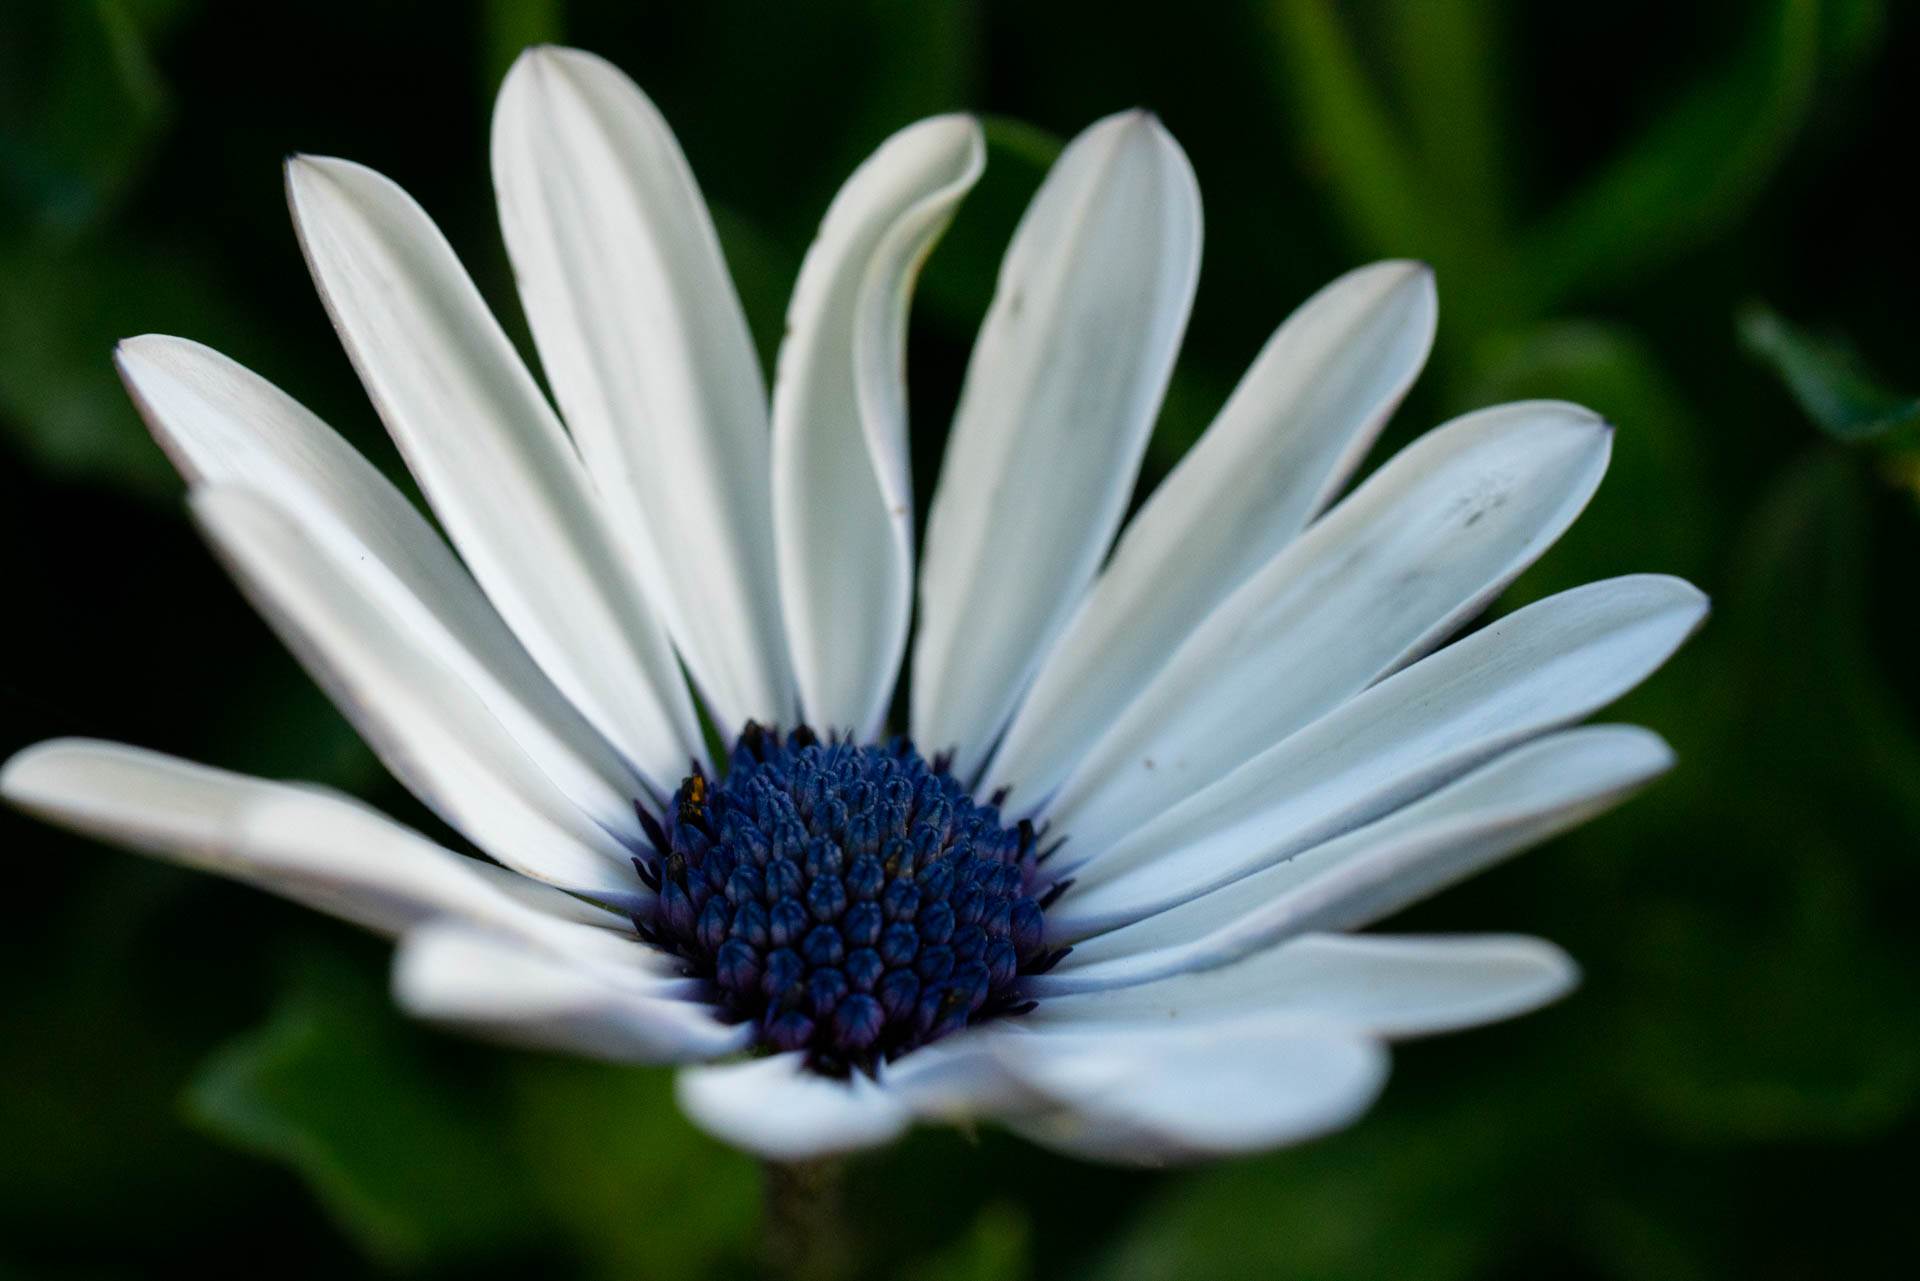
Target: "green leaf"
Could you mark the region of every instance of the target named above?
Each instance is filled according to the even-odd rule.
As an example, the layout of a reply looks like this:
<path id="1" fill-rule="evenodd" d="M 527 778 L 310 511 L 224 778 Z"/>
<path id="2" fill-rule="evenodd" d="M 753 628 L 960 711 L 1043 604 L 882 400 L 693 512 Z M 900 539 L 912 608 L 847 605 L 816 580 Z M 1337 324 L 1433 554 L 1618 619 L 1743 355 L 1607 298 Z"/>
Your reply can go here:
<path id="1" fill-rule="evenodd" d="M 677 1281 L 745 1268 L 754 1255 L 759 1214 L 759 1169 L 751 1159 L 708 1138 L 686 1120 L 674 1103 L 670 1070 L 624 1068 L 564 1059 L 527 1058 L 515 1064 L 511 1076 L 512 1113 L 517 1141 L 545 1207 L 602 1275 L 611 1278 L 656 1278 Z"/>
<path id="2" fill-rule="evenodd" d="M 336 964 L 309 963 L 264 1026 L 219 1050 L 190 1083 L 185 1100 L 187 1114 L 198 1126 L 239 1147 L 289 1166 L 303 1178 L 345 1231 L 388 1266 L 409 1267 L 485 1259 L 504 1248 L 523 1245 L 542 1223 L 528 1212 L 528 1193 L 506 1146 L 459 1087 L 432 1070 L 418 1035 L 389 1008 L 383 995 Z"/>
<path id="3" fill-rule="evenodd" d="M 485 0 L 482 11 L 483 58 L 481 88 L 488 101 L 492 99 L 507 71 L 523 50 L 531 46 L 562 43 L 565 36 L 564 0 Z"/>
<path id="4" fill-rule="evenodd" d="M 1886 7 L 1882 0 L 1828 0 L 1823 6 L 1822 40 L 1834 63 L 1849 65 L 1863 61 L 1881 46 L 1886 26 Z"/>
<path id="5" fill-rule="evenodd" d="M 1270 0 L 1264 11 L 1277 42 L 1287 107 L 1307 174 L 1327 188 L 1343 229 L 1363 254 L 1425 259 L 1449 286 L 1449 324 L 1441 333 L 1444 344 L 1483 330 L 1494 316 L 1511 319 L 1500 243 L 1506 216 L 1497 116 L 1497 79 L 1489 62 L 1493 14 L 1468 0 L 1393 0 L 1386 34 L 1402 91 L 1399 112 L 1347 26 L 1351 8 L 1324 0 Z"/>
<path id="6" fill-rule="evenodd" d="M 1510 165 L 1503 153 L 1499 95 L 1503 84 L 1495 34 L 1501 7 L 1481 0 L 1394 0 L 1391 7 L 1395 61 L 1423 173 L 1427 176 L 1430 200 L 1445 201 L 1447 218 L 1478 238 L 1491 242 L 1505 224 Z"/>
<path id="7" fill-rule="evenodd" d="M 1742 557 L 1696 664 L 1709 674 L 1688 700 L 1697 749 L 1683 753 L 1682 778 L 1690 804 L 1678 823 L 1615 855 L 1643 873 L 1624 880 L 1657 885 L 1619 925 L 1626 986 L 1641 995 L 1614 1044 L 1633 1090 L 1653 1118 L 1688 1140 L 1856 1140 L 1901 1126 L 1920 1097 L 1920 1037 L 1910 1013 L 1920 999 L 1920 977 L 1901 925 L 1882 921 L 1880 903 L 1905 897 L 1920 836 L 1920 741 L 1869 645 L 1867 489 L 1853 460 L 1826 448 L 1784 472 L 1735 543 Z"/>
<path id="8" fill-rule="evenodd" d="M 1829 822 L 1842 823 L 1872 817 L 1902 825 L 1905 845 L 1920 848 L 1920 736 L 1881 664 L 1872 640 L 1873 596 L 1867 570 L 1875 558 L 1866 520 L 1870 497 L 1856 465 L 1831 451 L 1819 451 L 1787 470 L 1760 505 L 1735 545 L 1741 549 L 1738 573 L 1726 597 L 1722 626 L 1744 642 L 1714 693 L 1733 721 L 1729 758 L 1795 782 L 1802 806 L 1810 801 Z"/>
<path id="9" fill-rule="evenodd" d="M 979 101 L 976 68 L 981 59 L 981 21 L 975 0 L 922 0 L 910 5 L 873 5 L 858 1 L 842 6 L 844 31 L 854 33 L 870 52 L 859 73 L 856 109 L 840 129 L 840 137 L 861 149 L 861 154 L 847 156 L 840 174 L 847 172 L 884 138 L 903 127 L 904 123 L 938 112 L 965 109 Z M 825 35 L 825 30 L 810 22 L 816 39 Z"/>
<path id="10" fill-rule="evenodd" d="M 124 336 L 155 330 L 218 336 L 247 332 L 246 325 L 188 263 L 165 252 L 92 238 L 58 249 L 39 238 L 10 243 L 0 239 L 0 430 L 15 448 L 57 477 L 112 485 L 149 499 L 173 499 L 179 492 L 179 478 L 146 430 L 118 380 L 111 360 L 113 345 Z"/>
<path id="11" fill-rule="evenodd" d="M 1911 444 L 1920 424 L 1920 397 L 1897 393 L 1883 386 L 1845 340 L 1819 338 L 1795 326 L 1758 303 L 1744 310 L 1738 318 L 1738 330 L 1745 347 L 1773 368 L 1807 417 L 1828 435 L 1845 442 L 1887 441 L 1898 434 L 1903 444 Z"/>
<path id="12" fill-rule="evenodd" d="M 982 131 L 989 150 L 1017 160 L 1025 166 L 1043 174 L 1057 160 L 1065 145 L 1064 140 L 1053 132 L 1015 118 L 997 115 L 988 115 L 981 118 Z"/>
<path id="13" fill-rule="evenodd" d="M 1325 0 L 1270 0 L 1266 12 L 1293 95 L 1308 168 L 1326 180 L 1347 224 L 1375 252 L 1434 257 L 1435 227 L 1423 198 L 1425 188 L 1409 147 L 1399 133 L 1384 98 L 1362 64 L 1341 19 L 1338 7 Z"/>
<path id="14" fill-rule="evenodd" d="M 1855 1141 L 1885 1134 L 1908 1116 L 1920 1090 L 1920 1039 L 1911 1028 L 1910 1012 L 1920 1000 L 1920 979 L 1903 950 L 1874 935 L 1851 847 L 1788 806 L 1761 805 L 1767 820 L 1723 827 L 1743 854 L 1719 860 L 1723 873 L 1766 880 L 1768 905 L 1682 900 L 1646 903 L 1620 926 L 1635 1000 L 1615 1043 L 1625 1077 L 1644 1108 L 1665 1130 L 1689 1141 Z"/>
<path id="15" fill-rule="evenodd" d="M 1549 310 L 1575 292 L 1597 284 L 1615 284 L 1709 238 L 1745 210 L 1784 157 L 1813 100 L 1819 66 L 1821 5 L 1815 0 L 1776 0 L 1763 9 L 1744 47 L 1725 70 L 1697 88 L 1533 232 L 1519 254 L 1515 286 L 1531 314 Z"/>
<path id="16" fill-rule="evenodd" d="M 23 3 L 7 17 L 42 38 L 8 41 L 9 49 L 0 52 L 0 77 L 25 98 L 0 130 L 0 208 L 11 206 L 25 213 L 32 229 L 66 237 L 99 221 L 153 157 L 153 142 L 169 121 L 169 99 L 149 51 L 150 41 L 188 5 L 137 3 L 126 0 L 93 0 L 89 3 Z M 23 61 L 32 49 L 38 49 L 37 61 Z"/>
<path id="17" fill-rule="evenodd" d="M 245 1191 L 228 1153 L 182 1123 L 172 1108 L 182 1082 L 205 1052 L 206 1022 L 229 1016 L 230 989 L 204 990 L 215 969 L 206 958 L 234 941 L 231 917 L 206 918 L 205 885 L 186 872 L 144 858 L 104 854 L 77 837 L 22 822 L 8 828 L 7 854 L 33 905 L 0 945 L 0 960 L 12 972 L 33 974 L 0 1009 L 0 1161 L 0 1237 L 14 1247 L 30 1234 L 37 1240 L 95 1240 L 102 1227 L 160 1250 L 221 1229 L 220 1205 Z M 204 1199 L 177 1200 L 184 1185 Z M 185 930 L 197 931 L 191 944 L 181 942 Z"/>

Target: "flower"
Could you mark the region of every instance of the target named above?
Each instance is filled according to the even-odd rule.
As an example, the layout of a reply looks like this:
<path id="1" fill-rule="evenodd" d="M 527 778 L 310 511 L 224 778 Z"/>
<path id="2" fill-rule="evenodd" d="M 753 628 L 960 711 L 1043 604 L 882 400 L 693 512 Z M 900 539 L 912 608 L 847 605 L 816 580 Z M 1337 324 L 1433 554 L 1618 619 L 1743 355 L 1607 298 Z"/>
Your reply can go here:
<path id="1" fill-rule="evenodd" d="M 240 776 L 122 745 L 65 739 L 21 751 L 0 779 L 10 801 L 62 824 L 267 888 L 399 939 L 393 992 L 410 1013 L 497 1039 L 626 1061 L 681 1063 L 680 1102 L 710 1132 L 784 1160 L 885 1142 L 918 1120 L 993 1119 L 1067 1153 L 1149 1163 L 1257 1149 L 1321 1133 L 1363 1112 L 1383 1083 L 1386 1041 L 1513 1016 L 1566 992 L 1575 969 L 1553 945 L 1521 937 L 1398 937 L 1347 933 L 1611 805 L 1671 764 L 1665 744 L 1633 726 L 1570 727 L 1650 674 L 1704 617 L 1704 597 L 1667 576 L 1618 577 L 1538 601 L 1439 649 L 1558 537 L 1598 486 L 1611 429 L 1579 406 L 1532 401 L 1471 413 L 1427 434 L 1335 501 L 1427 355 L 1437 315 L 1431 274 L 1417 263 L 1381 262 L 1328 285 L 1278 330 L 1208 431 L 1115 540 L 1195 292 L 1200 204 L 1187 159 L 1154 117 L 1136 111 L 1097 122 L 1066 147 L 1019 225 L 970 363 L 924 539 L 905 738 L 883 738 L 915 606 L 903 336 L 912 279 L 985 161 L 979 126 L 962 115 L 924 120 L 887 140 L 836 196 L 798 277 L 770 403 L 709 218 L 681 153 L 652 104 L 612 66 L 585 53 L 540 48 L 515 64 L 495 112 L 492 157 L 504 235 L 557 414 L 425 213 L 392 181 L 345 161 L 296 157 L 286 175 L 299 240 L 348 353 L 452 545 L 375 469 L 292 399 L 220 355 L 179 338 L 131 338 L 116 353 L 130 393 L 190 484 L 192 513 L 241 586 L 403 783 L 488 858 L 463 856 L 338 793 Z M 707 751 L 692 694 L 734 743 L 722 762 Z"/>

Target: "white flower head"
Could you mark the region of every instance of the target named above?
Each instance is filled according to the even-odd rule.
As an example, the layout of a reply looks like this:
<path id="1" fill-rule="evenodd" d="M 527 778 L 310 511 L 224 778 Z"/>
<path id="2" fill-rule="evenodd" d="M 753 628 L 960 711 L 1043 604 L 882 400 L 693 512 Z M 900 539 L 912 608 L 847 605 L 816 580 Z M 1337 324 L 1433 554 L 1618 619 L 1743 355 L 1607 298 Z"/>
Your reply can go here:
<path id="1" fill-rule="evenodd" d="M 251 372 L 188 340 L 147 336 L 120 345 L 119 368 L 153 431 L 189 481 L 193 514 L 237 581 L 401 781 L 492 861 L 460 855 L 338 793 L 240 776 L 116 744 L 69 740 L 32 746 L 5 766 L 5 795 L 50 820 L 267 888 L 399 939 L 393 992 L 410 1013 L 505 1041 L 631 1062 L 681 1063 L 680 1102 L 709 1131 L 764 1156 L 788 1160 L 882 1143 L 919 1120 L 995 1120 L 1063 1152 L 1149 1163 L 1261 1149 L 1337 1128 L 1367 1108 L 1386 1074 L 1385 1041 L 1513 1016 L 1566 992 L 1575 968 L 1552 944 L 1521 937 L 1398 937 L 1347 933 L 1606 808 L 1669 766 L 1670 750 L 1645 729 L 1575 724 L 1652 673 L 1704 617 L 1704 597 L 1672 577 L 1625 576 L 1546 598 L 1440 648 L 1562 533 L 1598 486 L 1610 449 L 1608 424 L 1573 404 L 1529 401 L 1468 414 L 1429 433 L 1339 497 L 1428 353 L 1437 311 L 1431 273 L 1407 261 L 1360 268 L 1318 293 L 1275 333 L 1211 427 L 1122 532 L 1120 527 L 1193 299 L 1201 236 L 1198 188 L 1179 145 L 1144 112 L 1102 119 L 1068 144 L 1018 226 L 968 369 L 916 571 L 904 378 L 904 328 L 915 274 L 985 162 L 980 127 L 965 115 L 923 120 L 886 141 L 836 197 L 799 275 L 770 398 L 708 214 L 679 148 L 651 102 L 615 68 L 584 52 L 533 49 L 512 68 L 495 111 L 492 158 L 504 235 L 555 409 L 424 212 L 392 181 L 348 161 L 297 157 L 286 174 L 299 240 L 348 353 L 447 537 L 322 422 Z M 911 632 L 908 738 L 885 735 Z M 695 697 L 735 747 L 719 762 L 704 747 Z"/>

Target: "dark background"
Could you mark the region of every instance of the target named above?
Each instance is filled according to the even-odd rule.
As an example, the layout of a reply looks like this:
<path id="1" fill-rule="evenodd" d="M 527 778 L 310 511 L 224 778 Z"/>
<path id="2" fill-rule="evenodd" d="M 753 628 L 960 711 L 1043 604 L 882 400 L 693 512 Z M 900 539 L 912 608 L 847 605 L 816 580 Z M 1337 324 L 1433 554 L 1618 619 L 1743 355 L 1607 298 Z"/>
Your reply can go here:
<path id="1" fill-rule="evenodd" d="M 910 344 L 922 502 L 966 353 L 1010 225 L 1061 137 L 1124 105 L 1156 109 L 1191 153 L 1207 204 L 1207 252 L 1190 339 L 1147 466 L 1150 482 L 1191 442 L 1273 326 L 1314 287 L 1374 256 L 1425 256 L 1439 270 L 1440 344 L 1387 445 L 1468 407 L 1531 394 L 1581 399 L 1620 424 L 1613 471 L 1587 516 L 1507 601 L 1631 569 L 1682 572 L 1716 597 L 1708 631 L 1612 716 L 1654 725 L 1679 748 L 1681 768 L 1625 810 L 1404 916 L 1396 928 L 1526 930 L 1560 940 L 1587 968 L 1574 998 L 1518 1023 L 1402 1048 L 1385 1101 L 1354 1130 L 1305 1148 L 1190 1172 L 1139 1175 L 1067 1163 L 998 1133 L 929 1132 L 856 1165 L 845 1258 L 855 1272 L 913 1277 L 1748 1278 L 1882 1274 L 1910 1259 L 1920 1087 L 1916 550 L 1913 299 L 1920 261 L 1910 197 L 1920 10 L 1854 0 L 1619 0 L 1606 6 L 1399 0 L 1154 4 L 215 3 L 210 0 L 9 0 L 0 20 L 0 512 L 8 619 L 0 632 L 0 752 L 52 734 L 99 734 L 263 774 L 328 781 L 425 823 L 222 578 L 185 521 L 179 485 L 122 397 L 107 359 L 114 339 L 151 330 L 203 339 L 281 383 L 391 469 L 394 460 L 310 289 L 283 210 L 278 161 L 293 150 L 346 154 L 395 176 L 435 214 L 515 333 L 521 332 L 491 209 L 485 141 L 492 87 L 522 44 L 556 38 L 600 51 L 635 75 L 673 122 L 710 198 L 765 356 L 777 337 L 785 290 L 836 183 L 888 133 L 924 113 L 963 107 L 989 115 L 990 169 L 926 273 Z M 751 1273 L 760 1211 L 757 1168 L 693 1132 L 671 1107 L 666 1076 L 472 1047 L 406 1024 L 386 1006 L 382 946 L 260 895 L 5 818 L 0 899 L 0 1278 L 132 1278 L 234 1265 L 296 1277 L 394 1273 L 693 1278 Z"/>

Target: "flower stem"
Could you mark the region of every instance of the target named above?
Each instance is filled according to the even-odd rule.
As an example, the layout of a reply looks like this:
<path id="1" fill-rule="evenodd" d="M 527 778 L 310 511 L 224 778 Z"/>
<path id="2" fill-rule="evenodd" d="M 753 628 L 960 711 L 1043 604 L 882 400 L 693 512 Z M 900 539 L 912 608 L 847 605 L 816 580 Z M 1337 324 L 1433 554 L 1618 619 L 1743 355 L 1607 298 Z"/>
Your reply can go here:
<path id="1" fill-rule="evenodd" d="M 846 1202 L 846 1160 L 839 1158 L 792 1163 L 764 1162 L 762 1168 L 763 1209 L 762 1260 L 771 1275 L 799 1281 L 838 1281 L 853 1274 L 857 1246 Z"/>

